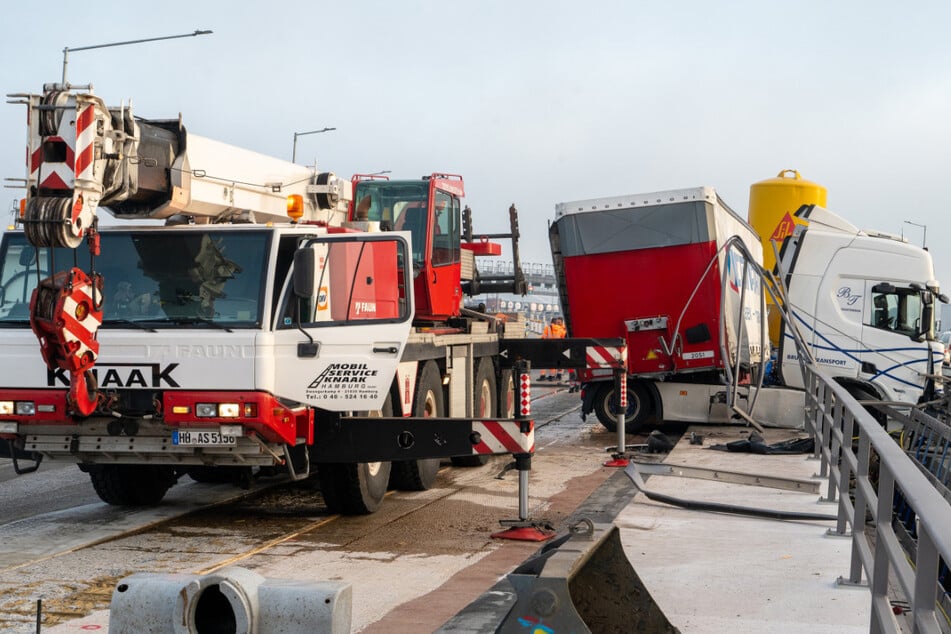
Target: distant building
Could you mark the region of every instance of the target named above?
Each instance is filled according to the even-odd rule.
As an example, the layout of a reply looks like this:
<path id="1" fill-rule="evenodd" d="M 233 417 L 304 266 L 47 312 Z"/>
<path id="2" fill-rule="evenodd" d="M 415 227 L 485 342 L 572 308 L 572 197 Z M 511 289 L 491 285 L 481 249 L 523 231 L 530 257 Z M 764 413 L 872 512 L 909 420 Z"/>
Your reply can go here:
<path id="1" fill-rule="evenodd" d="M 522 269 L 527 281 L 528 293 L 524 296 L 500 293 L 480 296 L 474 299 L 485 303 L 487 313 L 519 313 L 524 316 L 526 323 L 526 330 L 539 335 L 554 316 L 562 316 L 553 266 L 552 264 L 522 263 Z M 513 265 L 511 261 L 499 261 L 483 262 L 479 261 L 479 272 L 487 276 L 494 275 L 513 274 Z"/>

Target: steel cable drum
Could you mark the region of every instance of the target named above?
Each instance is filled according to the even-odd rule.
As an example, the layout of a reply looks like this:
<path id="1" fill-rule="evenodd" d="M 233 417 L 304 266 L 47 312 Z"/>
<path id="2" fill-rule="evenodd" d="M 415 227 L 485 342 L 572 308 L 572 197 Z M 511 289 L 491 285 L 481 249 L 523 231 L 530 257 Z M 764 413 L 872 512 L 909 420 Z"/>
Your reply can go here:
<path id="1" fill-rule="evenodd" d="M 81 218 L 77 218 L 75 223 L 72 218 L 73 200 L 69 197 L 42 197 L 34 196 L 27 201 L 26 212 L 23 226 L 27 239 L 35 247 L 57 247 L 76 248 L 82 243 L 85 233 Z"/>
<path id="2" fill-rule="evenodd" d="M 776 177 L 757 182 L 750 186 L 748 221 L 760 237 L 763 247 L 763 267 L 769 271 L 775 267 L 775 257 L 771 241 L 775 239 L 777 251 L 781 246 L 783 239 L 792 235 L 796 224 L 808 224 L 793 215 L 803 205 L 826 206 L 827 190 L 822 185 L 803 179 L 796 169 L 784 169 Z M 770 340 L 773 346 L 778 346 L 781 333 L 781 323 L 779 312 L 772 307 L 772 298 L 767 294 Z"/>

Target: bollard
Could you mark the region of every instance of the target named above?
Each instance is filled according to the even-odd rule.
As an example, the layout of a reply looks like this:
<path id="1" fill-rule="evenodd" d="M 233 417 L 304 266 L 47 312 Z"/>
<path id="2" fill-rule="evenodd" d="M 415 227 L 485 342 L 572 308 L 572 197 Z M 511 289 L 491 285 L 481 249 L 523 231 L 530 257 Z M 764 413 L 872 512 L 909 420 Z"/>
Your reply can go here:
<path id="1" fill-rule="evenodd" d="M 623 468 L 629 465 L 629 461 L 626 456 L 626 411 L 628 406 L 626 369 L 622 368 L 616 368 L 614 372 L 614 388 L 618 403 L 618 412 L 616 416 L 617 424 L 617 448 L 611 459 L 603 464 L 607 467 L 618 467 Z"/>
<path id="2" fill-rule="evenodd" d="M 615 392 L 618 396 L 619 408 L 617 415 L 617 430 L 618 436 L 617 453 L 622 456 L 626 453 L 625 436 L 626 410 L 628 405 L 627 398 L 626 373 L 623 369 L 617 369 L 614 373 Z"/>
<path id="3" fill-rule="evenodd" d="M 110 634 L 117 634 L 214 634 L 218 632 L 232 632 L 236 634 L 311 634 L 315 632 L 350 633 L 352 592 L 349 584 L 339 582 L 268 579 L 252 571 L 239 567 L 228 567 L 207 575 L 136 573 L 119 581 L 114 591 L 110 608 Z"/>
<path id="4" fill-rule="evenodd" d="M 531 465 L 532 453 L 513 454 L 514 468 L 518 470 L 518 520 L 501 520 L 499 524 L 510 528 L 490 535 L 494 538 L 527 541 L 544 541 L 553 537 L 555 533 L 549 523 L 532 520 L 529 516 L 529 476 Z M 531 391 L 530 362 L 519 360 L 514 363 L 514 373 L 517 378 L 518 394 L 515 416 L 520 424 L 520 430 L 524 435 L 533 431 L 534 421 L 530 418 L 531 410 Z"/>

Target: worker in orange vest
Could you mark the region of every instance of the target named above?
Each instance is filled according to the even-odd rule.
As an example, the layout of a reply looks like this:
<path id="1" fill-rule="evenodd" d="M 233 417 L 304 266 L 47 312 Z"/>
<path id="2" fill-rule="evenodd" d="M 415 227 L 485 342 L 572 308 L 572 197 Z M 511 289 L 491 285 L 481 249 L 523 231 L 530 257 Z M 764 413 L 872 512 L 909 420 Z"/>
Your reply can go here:
<path id="1" fill-rule="evenodd" d="M 554 317 L 551 321 L 550 325 L 545 327 L 542 336 L 543 339 L 552 338 L 564 338 L 568 334 L 562 317 Z M 540 371 L 539 381 L 553 381 L 560 380 L 562 376 L 560 371 L 552 370 L 550 376 L 547 368 Z"/>

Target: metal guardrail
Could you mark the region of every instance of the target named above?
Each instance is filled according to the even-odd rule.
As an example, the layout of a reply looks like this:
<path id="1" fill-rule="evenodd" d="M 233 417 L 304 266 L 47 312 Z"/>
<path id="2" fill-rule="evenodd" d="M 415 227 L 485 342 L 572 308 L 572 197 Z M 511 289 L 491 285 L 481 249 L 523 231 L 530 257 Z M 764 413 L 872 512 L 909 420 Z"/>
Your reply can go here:
<path id="1" fill-rule="evenodd" d="M 951 631 L 951 618 L 946 609 L 947 591 L 939 576 L 951 562 L 951 504 L 926 475 L 926 469 L 904 450 L 879 422 L 825 372 L 814 366 L 804 365 L 806 380 L 806 430 L 816 438 L 816 457 L 821 459 L 820 476 L 829 476 L 826 500 L 839 503 L 837 525 L 829 534 L 852 537 L 852 553 L 849 573 L 839 579 L 840 584 L 869 586 L 871 591 L 871 613 L 870 632 L 903 632 L 909 625 L 914 632 L 938 633 Z M 895 501 L 900 500 L 905 513 L 912 516 L 914 548 L 904 548 L 900 536 L 908 525 L 896 520 Z M 895 607 L 908 619 L 896 617 Z"/>

